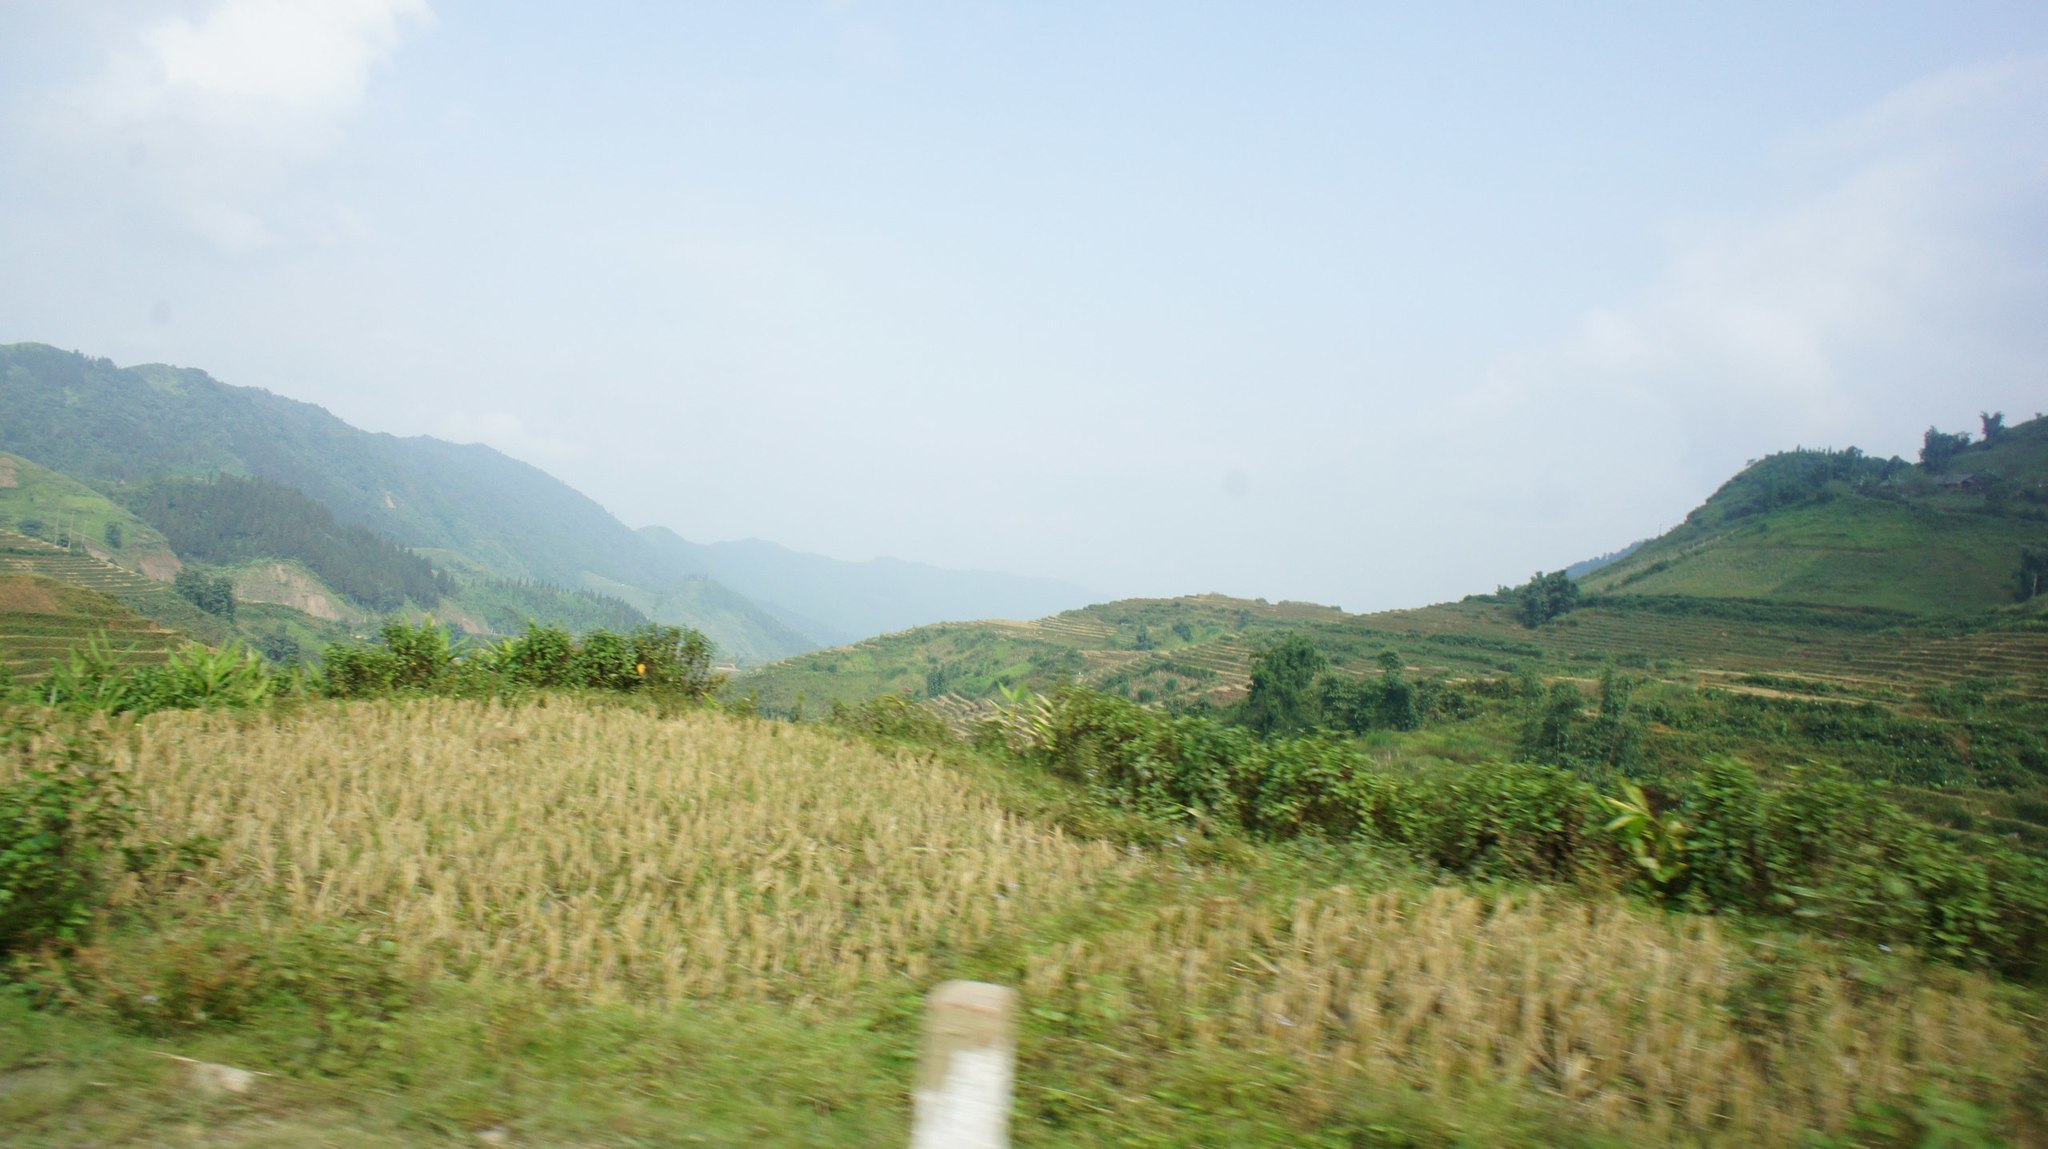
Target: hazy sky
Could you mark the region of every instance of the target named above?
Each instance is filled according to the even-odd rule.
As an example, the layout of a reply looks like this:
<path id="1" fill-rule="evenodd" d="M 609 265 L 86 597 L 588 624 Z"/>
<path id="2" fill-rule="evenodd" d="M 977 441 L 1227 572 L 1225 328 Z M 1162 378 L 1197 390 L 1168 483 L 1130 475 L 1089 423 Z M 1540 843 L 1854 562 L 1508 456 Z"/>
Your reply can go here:
<path id="1" fill-rule="evenodd" d="M 2029 417 L 2048 402 L 2048 4 L 1405 4 L 1027 3 L 583 4 L 381 0 L 13 0 L 0 7 L 0 343 L 32 339 L 129 362 L 168 361 L 308 401 L 369 429 L 487 442 L 563 477 L 632 524 L 663 523 L 698 541 L 753 536 L 851 559 L 876 555 L 1066 577 L 1111 595 L 1222 592 L 1379 608 L 1450 598 L 1617 547 L 1671 525 L 1748 458 L 1802 444 L 1912 455 L 1927 424 L 1972 429 L 1981 408 Z"/>

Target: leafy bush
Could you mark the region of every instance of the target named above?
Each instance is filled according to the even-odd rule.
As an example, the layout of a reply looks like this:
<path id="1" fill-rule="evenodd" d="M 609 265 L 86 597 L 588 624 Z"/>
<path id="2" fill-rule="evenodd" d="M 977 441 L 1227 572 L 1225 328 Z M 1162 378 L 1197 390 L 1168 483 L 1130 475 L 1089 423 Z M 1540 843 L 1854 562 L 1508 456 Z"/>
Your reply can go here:
<path id="1" fill-rule="evenodd" d="M 103 634 L 71 650 L 66 658 L 55 663 L 50 674 L 34 686 L 34 700 L 40 703 L 69 710 L 117 713 L 145 708 L 155 689 L 151 672 L 135 667 L 111 647 Z"/>
<path id="2" fill-rule="evenodd" d="M 537 688 L 562 687 L 573 683 L 577 650 L 574 638 L 565 628 L 541 625 L 530 620 L 523 635 L 505 641 L 496 648 L 499 669 L 517 685 Z"/>
<path id="3" fill-rule="evenodd" d="M 147 709 L 244 708 L 259 705 L 271 696 L 277 682 L 260 653 L 234 642 L 217 650 L 189 642 L 173 653 L 164 666 L 151 675 L 153 688 L 147 700 Z"/>
<path id="4" fill-rule="evenodd" d="M 311 924 L 270 931 L 211 913 L 168 921 L 139 920 L 118 936 L 83 944 L 64 954 L 44 953 L 17 965 L 33 999 L 102 1017 L 148 1036 L 171 1036 L 260 1018 L 268 1025 L 301 1031 L 289 1044 L 299 1065 L 318 1071 L 343 1070 L 377 1051 L 391 1019 L 408 1005 L 413 992 L 399 973 L 392 941 L 373 942 L 345 923 Z"/>
<path id="5" fill-rule="evenodd" d="M 1818 919 L 1828 931 L 1892 944 L 1912 944 L 1957 964 L 1991 966 L 2014 977 L 2038 977 L 2048 968 L 2048 863 L 1996 846 L 1970 855 L 1882 797 L 1881 791 L 1832 769 L 1813 767 L 1797 773 L 1789 784 L 1767 787 L 1750 766 L 1726 757 L 1709 762 L 1681 786 L 1682 800 L 1690 825 L 1685 896 L 1697 909 L 1740 909 Z"/>
<path id="6" fill-rule="evenodd" d="M 1402 774 L 1377 769 L 1357 743 L 1327 734 L 1263 740 L 1203 717 L 1170 717 L 1103 693 L 1070 686 L 1045 701 L 1027 723 L 1011 723 L 1005 734 L 1029 758 L 1116 803 L 1153 817 L 1212 819 L 1270 839 L 1310 836 L 1375 839 L 1452 873 L 1553 881 L 1608 880 L 1634 873 L 1659 895 L 1704 913 L 1729 910 L 1816 920 L 1832 933 L 1918 948 L 1946 961 L 2033 979 L 2048 970 L 2048 862 L 1989 843 L 1969 853 L 1884 799 L 1882 789 L 1823 766 L 1799 771 L 1787 785 L 1767 786 L 1739 760 L 1717 758 L 1662 793 L 1620 783 L 1620 797 L 1607 796 L 1577 770 L 1527 763 L 1493 763 Z M 1598 742 L 1601 720 L 1584 718 L 1582 695 L 1538 694 L 1544 711 L 1572 709 L 1571 729 Z M 1610 680 L 1608 711 L 1625 711 Z"/>
<path id="7" fill-rule="evenodd" d="M 1244 731 L 1197 716 L 1170 718 L 1114 697 L 1077 687 L 1055 694 L 1030 755 L 1055 771 L 1139 812 L 1175 817 L 1206 816 L 1269 838 L 1364 836 L 1405 848 L 1419 859 L 1455 872 L 1565 880 L 1617 864 L 1613 845 L 1597 834 L 1598 792 L 1564 772 L 1541 766 L 1504 764 L 1418 776 L 1394 775 L 1374 770 L 1356 743 L 1327 734 L 1259 741 Z"/>
<path id="8" fill-rule="evenodd" d="M 0 863 L 0 954 L 46 944 L 70 945 L 81 939 L 101 902 L 118 842 L 132 826 L 133 816 L 123 788 L 106 761 L 100 742 L 87 736 L 58 732 L 21 712 L 0 714 L 0 753 L 10 760 L 0 775 Z"/>
<path id="9" fill-rule="evenodd" d="M 337 644 L 327 647 L 323 653 L 320 666 L 322 689 L 331 698 L 363 698 L 387 694 L 396 689 L 399 670 L 398 658 L 388 647 L 377 645 Z"/>
<path id="10" fill-rule="evenodd" d="M 33 690 L 34 701 L 60 709 L 82 712 L 145 714 L 164 709 L 256 706 L 273 695 L 281 680 L 271 673 L 260 654 L 235 642 L 216 650 L 193 642 L 176 649 L 162 666 L 138 666 L 108 644 L 102 635 L 69 653 Z"/>

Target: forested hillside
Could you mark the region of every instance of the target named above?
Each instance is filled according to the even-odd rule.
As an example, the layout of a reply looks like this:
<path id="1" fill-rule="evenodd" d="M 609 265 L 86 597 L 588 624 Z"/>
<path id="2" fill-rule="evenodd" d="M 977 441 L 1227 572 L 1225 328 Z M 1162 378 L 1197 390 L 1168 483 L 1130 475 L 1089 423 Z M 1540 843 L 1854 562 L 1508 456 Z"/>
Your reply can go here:
<path id="1" fill-rule="evenodd" d="M 222 567 L 271 558 L 302 562 L 314 575 L 358 605 L 381 614 L 398 610 L 409 602 L 430 608 L 453 589 L 451 580 L 423 559 L 362 526 L 338 523 L 331 511 L 292 488 L 269 480 L 224 475 L 212 480 L 162 479 L 116 490 L 122 502 L 158 531 L 182 557 Z"/>
<path id="2" fill-rule="evenodd" d="M 362 432 L 318 407 L 253 388 L 224 385 L 202 371 L 152 365 L 129 368 L 36 344 L 0 348 L 0 446 L 78 478 L 105 483 L 139 483 L 162 476 L 209 477 L 220 474 L 260 477 L 301 490 L 345 523 L 371 528 L 406 547 L 454 547 L 507 577 L 533 577 L 576 585 L 586 571 L 637 584 L 659 584 L 668 572 L 641 539 L 591 500 L 547 474 L 486 447 Z"/>
<path id="3" fill-rule="evenodd" d="M 577 634 L 599 629 L 626 631 L 648 624 L 648 617 L 623 600 L 600 593 L 525 580 L 499 580 L 479 579 L 463 584 L 454 597 L 457 605 L 497 635 L 517 634 L 530 622 L 561 626 Z"/>

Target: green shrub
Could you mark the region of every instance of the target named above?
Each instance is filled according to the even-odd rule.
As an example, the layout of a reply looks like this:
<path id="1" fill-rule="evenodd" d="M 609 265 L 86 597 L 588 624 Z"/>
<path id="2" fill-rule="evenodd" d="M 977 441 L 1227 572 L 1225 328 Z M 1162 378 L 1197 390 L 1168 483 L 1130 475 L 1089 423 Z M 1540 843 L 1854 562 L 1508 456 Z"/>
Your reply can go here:
<path id="1" fill-rule="evenodd" d="M 83 936 L 101 902 L 119 841 L 133 825 L 133 814 L 118 778 L 112 772 L 97 739 L 53 730 L 22 713 L 0 715 L 0 752 L 13 760 L 0 788 L 0 954 L 48 944 L 71 945 Z"/>
<path id="2" fill-rule="evenodd" d="M 2002 847 L 1988 846 L 1969 854 L 1883 798 L 1881 790 L 1829 768 L 1808 767 L 1783 785 L 1768 786 L 1743 762 L 1725 758 L 1708 762 L 1680 787 L 1690 830 L 1685 896 L 1699 910 L 1733 909 L 1811 918 L 1829 932 L 1885 943 L 1914 945 L 1948 962 L 1993 967 L 2013 977 L 2035 978 L 2048 970 L 2048 863 Z"/>
<path id="3" fill-rule="evenodd" d="M 455 659 L 452 642 L 446 629 L 436 623 L 429 617 L 414 625 L 395 619 L 387 622 L 380 631 L 380 641 L 393 658 L 393 685 L 400 689 L 431 691 L 444 685 Z"/>
<path id="4" fill-rule="evenodd" d="M 544 626 L 530 620 L 523 635 L 507 640 L 498 647 L 499 667 L 514 682 L 523 686 L 538 688 L 560 687 L 572 684 L 577 651 L 574 637 L 565 629 L 557 626 Z"/>
<path id="5" fill-rule="evenodd" d="M 1604 881 L 1638 874 L 1657 895 L 1702 912 L 1735 911 L 1809 919 L 1833 934 L 1917 948 L 1941 960 L 2036 979 L 2048 970 L 2048 863 L 2004 846 L 1984 844 L 1968 852 L 1886 800 L 1880 788 L 1824 766 L 1796 771 L 1786 784 L 1766 786 L 1749 766 L 1730 758 L 1710 760 L 1687 778 L 1654 793 L 1621 782 L 1621 797 L 1609 797 L 1577 770 L 1530 763 L 1490 763 L 1398 774 L 1376 768 L 1356 742 L 1327 734 L 1264 740 L 1200 716 L 1170 717 L 1100 692 L 1070 686 L 1045 701 L 1018 744 L 1028 757 L 1119 805 L 1157 818 L 1207 817 L 1266 838 L 1366 838 L 1399 848 L 1417 860 L 1455 874 L 1551 881 Z M 1583 696 L 1538 689 L 1539 718 L 1572 710 L 1566 751 L 1612 751 L 1600 720 L 1582 716 Z M 1632 721 L 1622 689 L 1610 681 L 1603 717 L 1612 728 Z"/>
<path id="6" fill-rule="evenodd" d="M 104 1018 L 149 1037 L 175 1036 L 213 1027 L 261 1020 L 269 1028 L 300 1031 L 288 1044 L 299 1066 L 317 1071 L 343 1070 L 373 1053 L 388 1030 L 388 1022 L 409 1004 L 413 992 L 399 973 L 392 941 L 374 942 L 346 923 L 311 924 L 269 931 L 211 914 L 194 919 L 134 922 L 132 928 L 63 953 L 41 953 L 17 966 L 33 1000 Z"/>
<path id="7" fill-rule="evenodd" d="M 174 652 L 164 666 L 151 675 L 153 688 L 146 709 L 243 708 L 259 705 L 271 696 L 276 682 L 260 653 L 234 642 L 217 650 L 189 642 Z"/>
<path id="8" fill-rule="evenodd" d="M 110 646 L 103 633 L 82 646 L 71 650 L 67 657 L 54 663 L 51 673 L 34 686 L 34 699 L 41 704 L 68 710 L 116 713 L 147 709 L 156 691 L 153 671 L 135 666 Z"/>

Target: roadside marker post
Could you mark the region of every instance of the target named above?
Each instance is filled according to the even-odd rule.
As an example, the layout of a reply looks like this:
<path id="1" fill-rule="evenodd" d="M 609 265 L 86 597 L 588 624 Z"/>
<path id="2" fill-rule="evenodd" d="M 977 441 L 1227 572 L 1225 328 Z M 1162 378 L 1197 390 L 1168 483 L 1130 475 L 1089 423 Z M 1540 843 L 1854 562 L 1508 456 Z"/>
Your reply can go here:
<path id="1" fill-rule="evenodd" d="M 1006 987 L 973 981 L 947 981 L 928 994 L 923 1047 L 916 1089 L 912 1149 L 1007 1149 L 1015 1052 L 1015 991 Z"/>

